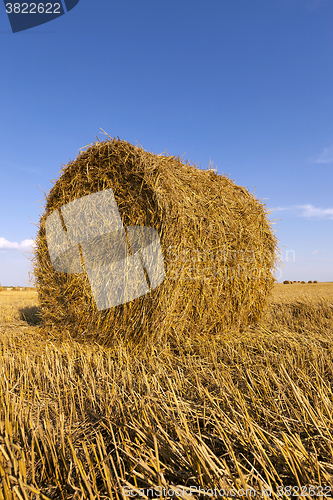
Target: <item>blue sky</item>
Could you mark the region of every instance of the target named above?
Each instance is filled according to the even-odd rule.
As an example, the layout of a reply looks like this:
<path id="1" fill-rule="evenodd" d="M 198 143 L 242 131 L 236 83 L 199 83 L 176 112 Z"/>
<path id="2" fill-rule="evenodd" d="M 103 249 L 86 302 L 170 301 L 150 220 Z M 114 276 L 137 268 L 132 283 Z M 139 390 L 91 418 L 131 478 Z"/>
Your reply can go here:
<path id="1" fill-rule="evenodd" d="M 99 128 L 156 154 L 164 152 L 181 156 L 205 169 L 212 161 L 219 174 L 225 173 L 238 184 L 246 187 L 274 211 L 269 218 L 277 219 L 275 227 L 285 266 L 276 274 L 277 279 L 333 281 L 333 4 L 332 0 L 205 0 L 81 0 L 76 7 L 63 16 L 39 27 L 13 34 L 4 7 L 0 6 L 0 111 L 0 284 L 26 286 L 31 265 L 27 257 L 44 203 L 43 198 L 53 185 L 49 181 L 58 177 L 61 166 L 76 157 L 81 147 L 105 137 Z"/>

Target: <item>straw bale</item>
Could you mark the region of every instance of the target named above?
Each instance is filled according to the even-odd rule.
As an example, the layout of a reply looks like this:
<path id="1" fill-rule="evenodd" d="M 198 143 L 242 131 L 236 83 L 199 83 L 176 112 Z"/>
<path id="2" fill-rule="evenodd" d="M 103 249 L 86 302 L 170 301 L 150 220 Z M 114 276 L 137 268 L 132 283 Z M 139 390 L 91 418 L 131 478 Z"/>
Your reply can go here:
<path id="1" fill-rule="evenodd" d="M 313 283 L 318 283 L 318 281 L 316 280 L 314 280 Z"/>
<path id="2" fill-rule="evenodd" d="M 43 330 L 63 338 L 68 335 L 77 339 L 90 339 L 108 346 L 117 338 L 156 342 L 163 338 L 171 341 L 182 336 L 188 337 L 195 331 L 205 335 L 213 334 L 232 328 L 243 328 L 258 321 L 274 284 L 273 273 L 279 263 L 277 241 L 264 204 L 244 188 L 236 185 L 231 179 L 212 170 L 203 170 L 174 156 L 149 153 L 118 138 L 97 142 L 82 149 L 77 158 L 63 167 L 46 200 L 45 211 L 41 217 L 36 242 L 34 265 L 35 280 L 42 311 Z M 81 254 L 82 273 L 76 272 L 80 263 L 73 261 L 72 272 L 61 272 L 53 269 L 47 241 L 45 226 L 48 217 L 63 206 L 88 195 L 111 189 L 124 227 L 143 226 L 157 230 L 162 253 L 165 277 L 159 285 L 144 295 L 107 309 L 98 310 Z M 100 258 L 96 249 L 96 262 Z"/>

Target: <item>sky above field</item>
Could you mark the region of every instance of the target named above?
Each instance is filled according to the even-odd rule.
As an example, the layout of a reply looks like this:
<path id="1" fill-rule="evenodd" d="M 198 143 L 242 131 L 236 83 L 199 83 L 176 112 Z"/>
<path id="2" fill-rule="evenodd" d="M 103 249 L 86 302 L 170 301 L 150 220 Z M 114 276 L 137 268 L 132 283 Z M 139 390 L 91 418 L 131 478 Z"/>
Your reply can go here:
<path id="1" fill-rule="evenodd" d="M 75 158 L 83 146 L 107 138 L 100 129 L 156 154 L 167 152 L 205 168 L 212 164 L 219 174 L 226 174 L 238 184 L 247 188 L 271 210 L 270 218 L 279 241 L 283 265 L 275 274 L 277 279 L 333 281 L 333 1 L 327 0 L 80 0 L 79 4 L 68 13 L 44 25 L 13 34 L 4 7 L 0 4 L 0 145 L 0 284 L 26 287 L 31 269 L 31 244 L 36 235 L 39 218 L 44 208 L 44 200 L 62 166 Z"/>

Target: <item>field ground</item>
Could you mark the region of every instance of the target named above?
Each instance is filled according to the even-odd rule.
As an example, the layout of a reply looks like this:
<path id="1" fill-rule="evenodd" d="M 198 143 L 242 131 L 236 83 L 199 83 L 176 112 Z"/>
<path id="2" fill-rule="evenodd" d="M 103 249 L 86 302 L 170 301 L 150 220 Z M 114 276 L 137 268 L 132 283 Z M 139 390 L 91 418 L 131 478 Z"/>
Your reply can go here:
<path id="1" fill-rule="evenodd" d="M 303 284 L 299 283 L 287 284 L 279 283 L 274 286 L 273 293 L 273 298 L 279 298 L 299 297 L 305 294 L 313 297 L 319 295 L 333 298 L 333 282 L 321 282 L 316 284 L 312 283 L 313 284 Z"/>
<path id="2" fill-rule="evenodd" d="M 170 490 L 163 498 L 176 498 L 171 494 L 178 489 L 178 498 L 205 498 L 194 492 L 195 488 L 224 490 L 224 498 L 244 498 L 246 489 L 254 488 L 257 498 L 290 498 L 289 485 L 295 485 L 293 498 L 303 493 L 302 498 L 323 498 L 325 493 L 333 497 L 333 283 L 275 285 L 266 313 L 258 325 L 243 332 L 229 332 L 216 339 L 189 339 L 189 344 L 181 353 L 154 347 L 149 354 L 133 355 L 123 346 L 107 350 L 95 344 L 89 346 L 70 341 L 58 343 L 39 334 L 37 293 L 29 291 L 0 291 L 0 499 L 129 499 L 129 491 L 152 488 L 159 496 L 164 487 Z"/>

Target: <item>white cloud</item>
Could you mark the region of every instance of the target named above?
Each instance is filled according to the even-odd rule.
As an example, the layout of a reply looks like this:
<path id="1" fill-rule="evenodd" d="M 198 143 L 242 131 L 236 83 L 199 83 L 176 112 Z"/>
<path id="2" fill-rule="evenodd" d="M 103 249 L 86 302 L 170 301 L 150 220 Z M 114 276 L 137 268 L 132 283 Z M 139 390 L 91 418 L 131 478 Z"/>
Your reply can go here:
<path id="1" fill-rule="evenodd" d="M 283 211 L 292 209 L 292 207 L 277 207 L 269 210 L 276 211 Z"/>
<path id="2" fill-rule="evenodd" d="M 313 217 L 321 219 L 333 219 L 333 208 L 326 208 L 326 209 L 314 207 L 313 205 L 309 204 L 305 205 L 298 205 L 295 207 L 302 210 L 301 216 L 304 217 Z"/>
<path id="3" fill-rule="evenodd" d="M 2 237 L 0 237 L 0 249 L 3 250 L 13 250 L 28 251 L 32 249 L 34 245 L 34 241 L 32 239 L 28 239 L 24 240 L 19 243 L 15 242 L 11 242 Z"/>
<path id="4" fill-rule="evenodd" d="M 313 251 L 312 250 L 311 254 L 316 255 L 319 253 L 325 253 L 325 251 L 322 251 L 317 249 Z"/>
<path id="5" fill-rule="evenodd" d="M 321 164 L 326 164 L 333 163 L 333 147 L 329 148 L 324 148 L 320 156 L 317 160 L 314 161 L 314 163 Z"/>
<path id="6" fill-rule="evenodd" d="M 296 212 L 296 215 L 302 217 L 321 219 L 333 219 L 333 208 L 321 208 L 315 207 L 309 203 L 305 205 L 295 205 L 287 207 L 277 207 L 270 210 L 275 211 L 292 211 Z M 297 211 L 302 211 L 298 214 Z"/>

